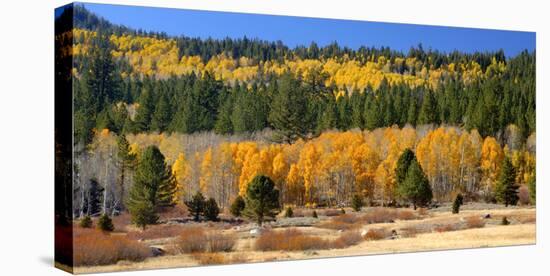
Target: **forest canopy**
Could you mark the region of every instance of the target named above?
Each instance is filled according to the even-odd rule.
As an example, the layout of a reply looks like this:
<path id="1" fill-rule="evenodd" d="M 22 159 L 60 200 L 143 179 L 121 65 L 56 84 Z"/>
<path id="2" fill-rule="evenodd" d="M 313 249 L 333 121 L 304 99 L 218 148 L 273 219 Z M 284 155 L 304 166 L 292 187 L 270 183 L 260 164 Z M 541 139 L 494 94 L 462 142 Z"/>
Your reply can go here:
<path id="1" fill-rule="evenodd" d="M 252 38 L 200 39 L 139 30 L 113 24 L 91 13 L 81 6 L 75 6 L 75 27 L 69 35 L 73 38 L 74 131 L 79 171 L 75 202 L 82 205 L 74 211 L 86 214 L 88 201 L 112 212 L 124 210 L 125 192 L 137 180 L 132 163 L 141 161 L 117 156 L 138 156 L 158 146 L 164 180 L 175 182 L 174 204 L 181 204 L 198 191 L 217 201 L 222 209 L 228 207 L 237 195 L 246 196 L 247 185 L 258 175 L 264 175 L 273 180 L 282 203 L 311 206 L 349 204 L 353 194 L 359 194 L 369 202 L 391 203 L 400 199 L 396 177 L 397 162 L 404 151 L 412 151 L 415 156 L 414 178 L 429 185 L 435 201 L 450 201 L 459 192 L 469 199 L 495 201 L 495 188 L 502 178 L 524 186 L 534 181 L 536 126 L 535 75 L 536 53 L 526 50 L 511 58 L 502 51 L 466 53 L 457 51 L 446 53 L 417 46 L 405 53 L 386 48 L 363 47 L 353 49 L 333 43 L 322 47 L 315 44 L 290 48 L 279 41 L 271 42 Z M 514 176 L 501 176 L 503 159 L 513 166 Z M 98 190 L 98 184 L 105 194 L 101 202 L 90 197 L 90 189 Z M 124 154 L 115 154 L 123 144 Z"/>

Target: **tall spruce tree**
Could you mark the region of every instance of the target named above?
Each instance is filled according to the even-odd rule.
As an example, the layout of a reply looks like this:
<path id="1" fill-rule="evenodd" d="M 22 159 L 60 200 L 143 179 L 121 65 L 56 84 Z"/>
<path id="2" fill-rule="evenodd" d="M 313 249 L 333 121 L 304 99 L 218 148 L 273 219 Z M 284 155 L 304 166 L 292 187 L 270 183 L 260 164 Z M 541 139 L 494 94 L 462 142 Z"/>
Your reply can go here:
<path id="1" fill-rule="evenodd" d="M 122 134 L 117 137 L 117 165 L 119 169 L 119 178 L 118 182 L 119 188 L 119 206 L 116 207 L 120 210 L 124 210 L 124 206 L 123 204 L 125 200 L 125 182 L 128 171 L 133 170 L 136 164 L 136 155 L 130 152 L 130 147 L 125 135 Z"/>
<path id="2" fill-rule="evenodd" d="M 508 157 L 505 157 L 502 162 L 500 174 L 497 183 L 495 187 L 495 198 L 498 203 L 505 204 L 506 208 L 509 205 L 516 205 L 519 199 L 518 195 L 518 191 L 519 187 L 515 182 L 516 176 L 516 172 L 514 167 L 512 163 Z"/>
<path id="3" fill-rule="evenodd" d="M 428 180 L 421 167 L 418 163 L 414 158 L 409 167 L 404 181 L 402 185 L 398 187 L 398 192 L 401 197 L 406 199 L 413 204 L 414 210 L 419 206 L 425 206 L 431 201 L 433 196 L 431 188 Z"/>
<path id="4" fill-rule="evenodd" d="M 89 181 L 87 196 L 87 199 L 85 203 L 85 209 L 86 207 L 85 214 L 92 216 L 99 214 L 102 210 L 103 195 L 104 189 L 99 183 L 96 178 L 91 178 Z"/>
<path id="5" fill-rule="evenodd" d="M 167 130 L 168 126 L 170 123 L 172 118 L 171 114 L 172 114 L 171 106 L 168 97 L 165 92 L 160 95 L 158 102 L 155 107 L 155 110 L 151 118 L 151 124 L 150 129 L 153 131 L 163 132 Z"/>
<path id="6" fill-rule="evenodd" d="M 142 132 L 149 131 L 151 127 L 151 120 L 155 109 L 154 100 L 153 96 L 149 90 L 150 89 L 143 89 L 139 99 L 139 105 L 137 109 L 137 112 L 135 116 L 134 125 L 134 132 Z"/>
<path id="7" fill-rule="evenodd" d="M 307 99 L 306 94 L 299 80 L 295 79 L 290 73 L 288 73 L 281 76 L 277 91 L 273 97 L 268 119 L 275 132 L 275 139 L 285 143 L 290 143 L 300 138 L 306 138 L 311 131 L 308 127 L 306 111 L 307 107 Z"/>
<path id="8" fill-rule="evenodd" d="M 134 184 L 130 192 L 127 202 L 127 206 L 132 216 L 132 221 L 136 224 L 140 224 L 143 228 L 146 225 L 156 223 L 158 217 L 156 213 L 159 207 L 174 205 L 174 194 L 176 191 L 176 183 L 170 171 L 170 167 L 165 164 L 165 158 L 156 146 L 148 146 L 141 155 L 136 170 L 134 180 Z"/>
<path id="9" fill-rule="evenodd" d="M 401 186 L 404 182 L 409 168 L 414 159 L 416 161 L 416 157 L 414 153 L 411 149 L 407 148 L 403 152 L 400 156 L 397 162 L 397 164 L 395 170 L 395 176 L 397 187 Z"/>
<path id="10" fill-rule="evenodd" d="M 275 184 L 269 177 L 262 175 L 258 175 L 248 184 L 245 199 L 245 206 L 244 215 L 257 221 L 258 225 L 261 226 L 265 217 L 273 217 L 278 213 L 279 207 L 279 191 L 275 188 Z"/>
<path id="11" fill-rule="evenodd" d="M 438 115 L 437 104 L 434 93 L 428 90 L 424 92 L 424 96 L 422 102 L 422 103 L 418 117 L 417 124 L 435 124 L 435 125 L 439 124 Z"/>

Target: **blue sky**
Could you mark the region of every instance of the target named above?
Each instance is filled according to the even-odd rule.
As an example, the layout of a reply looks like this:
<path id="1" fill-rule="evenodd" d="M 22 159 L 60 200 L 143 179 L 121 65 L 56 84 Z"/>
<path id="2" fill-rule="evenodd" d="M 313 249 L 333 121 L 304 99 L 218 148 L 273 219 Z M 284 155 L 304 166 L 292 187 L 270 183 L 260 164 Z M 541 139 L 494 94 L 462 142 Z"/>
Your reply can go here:
<path id="1" fill-rule="evenodd" d="M 280 40 L 287 45 L 292 48 L 298 45 L 308 45 L 314 40 L 320 47 L 335 41 L 340 45 L 356 49 L 361 46 L 375 47 L 388 46 L 395 50 L 407 52 L 411 46 L 415 46 L 422 42 L 424 49 L 432 48 L 445 52 L 456 50 L 467 52 L 504 50 L 507 56 L 514 56 L 525 49 L 531 51 L 535 49 L 536 45 L 534 32 L 526 32 L 495 30 L 403 24 L 298 17 L 203 11 L 178 9 L 84 3 L 85 7 L 91 11 L 115 24 L 120 24 L 133 28 L 161 32 L 176 36 L 183 35 L 190 37 L 211 38 L 240 38 L 245 37 L 273 41 Z"/>

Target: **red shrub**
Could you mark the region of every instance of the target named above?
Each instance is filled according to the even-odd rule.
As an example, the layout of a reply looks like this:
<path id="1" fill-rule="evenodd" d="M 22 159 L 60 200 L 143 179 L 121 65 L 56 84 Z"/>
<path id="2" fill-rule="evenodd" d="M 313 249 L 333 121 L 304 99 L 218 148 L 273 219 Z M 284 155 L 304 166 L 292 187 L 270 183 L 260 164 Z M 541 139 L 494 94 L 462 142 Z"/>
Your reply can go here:
<path id="1" fill-rule="evenodd" d="M 211 252 L 209 253 L 218 252 L 227 252 L 231 251 L 236 242 L 236 238 L 232 235 L 227 235 L 213 231 L 206 231 L 200 227 L 189 227 L 181 231 L 180 235 L 175 244 L 175 248 L 178 253 L 198 253 Z"/>
<path id="2" fill-rule="evenodd" d="M 329 241 L 318 237 L 313 237 L 303 233 L 301 231 L 294 229 L 288 229 L 280 231 L 268 231 L 263 233 L 260 237 L 256 239 L 255 246 L 256 250 L 267 251 L 298 251 L 311 250 L 328 249 L 331 245 Z"/>
<path id="3" fill-rule="evenodd" d="M 344 248 L 355 245 L 361 242 L 363 239 L 358 231 L 355 231 L 351 232 L 345 232 L 340 235 L 337 239 L 332 242 L 331 247 L 332 248 Z"/>
<path id="4" fill-rule="evenodd" d="M 469 229 L 470 228 L 481 228 L 485 226 L 485 221 L 483 221 L 483 219 L 478 216 L 473 216 L 465 218 L 466 227 Z"/>
<path id="5" fill-rule="evenodd" d="M 107 234 L 94 229 L 81 229 L 75 232 L 74 239 L 74 262 L 75 266 L 89 266 L 114 264 L 121 260 L 136 261 L 142 261 L 151 255 L 151 250 L 146 246 L 136 241 L 128 239 L 122 235 L 112 234 Z"/>
<path id="6" fill-rule="evenodd" d="M 388 237 L 392 234 L 384 229 L 369 229 L 364 238 L 366 240 L 379 240 L 388 238 Z"/>

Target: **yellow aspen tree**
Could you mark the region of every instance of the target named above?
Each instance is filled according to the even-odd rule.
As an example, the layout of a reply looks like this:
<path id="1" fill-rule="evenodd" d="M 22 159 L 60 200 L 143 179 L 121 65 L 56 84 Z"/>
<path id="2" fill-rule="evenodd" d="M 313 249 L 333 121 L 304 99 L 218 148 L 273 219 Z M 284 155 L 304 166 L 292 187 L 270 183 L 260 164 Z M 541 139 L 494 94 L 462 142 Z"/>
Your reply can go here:
<path id="1" fill-rule="evenodd" d="M 199 185 L 200 190 L 203 194 L 207 194 L 212 179 L 213 173 L 212 153 L 212 149 L 210 146 L 204 153 L 200 168 L 200 172 Z"/>
<path id="2" fill-rule="evenodd" d="M 370 148 L 367 144 L 363 143 L 358 147 L 354 148 L 351 157 L 351 161 L 356 183 L 357 190 L 361 192 L 364 195 L 373 194 L 374 182 L 375 175 L 380 162 L 379 158 L 376 152 Z"/>
<path id="3" fill-rule="evenodd" d="M 181 152 L 176 160 L 172 166 L 172 173 L 176 181 L 176 192 L 174 195 L 174 201 L 179 203 L 184 195 L 186 183 L 188 180 L 189 174 L 190 172 L 189 165 L 183 152 Z"/>
<path id="4" fill-rule="evenodd" d="M 495 138 L 489 136 L 485 138 L 481 151 L 481 161 L 482 179 L 484 187 L 485 193 L 488 194 L 493 192 L 498 176 L 500 172 L 500 166 L 504 157 L 504 151 L 498 143 Z"/>

